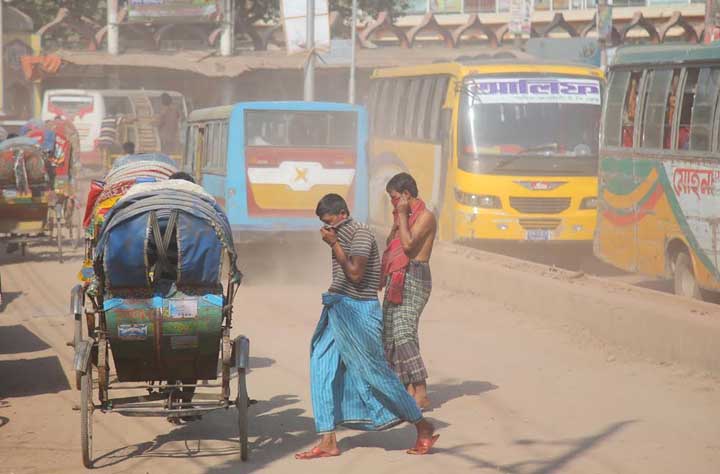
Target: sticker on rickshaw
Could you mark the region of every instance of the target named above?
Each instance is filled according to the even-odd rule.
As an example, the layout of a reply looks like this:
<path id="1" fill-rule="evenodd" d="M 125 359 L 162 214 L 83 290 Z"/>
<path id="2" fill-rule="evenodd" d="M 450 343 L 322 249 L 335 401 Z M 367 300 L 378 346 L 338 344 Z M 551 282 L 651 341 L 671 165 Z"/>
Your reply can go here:
<path id="1" fill-rule="evenodd" d="M 193 349 L 199 347 L 199 343 L 198 336 L 174 336 L 170 338 L 171 348 L 172 350 L 176 350 Z"/>
<path id="2" fill-rule="evenodd" d="M 174 319 L 191 318 L 197 318 L 197 311 L 198 303 L 196 299 L 180 299 L 178 300 L 173 300 L 169 301 L 169 317 Z"/>
<path id="3" fill-rule="evenodd" d="M 148 331 L 148 324 L 122 324 L 118 326 L 118 337 L 122 339 L 129 340 L 143 340 L 147 339 Z"/>

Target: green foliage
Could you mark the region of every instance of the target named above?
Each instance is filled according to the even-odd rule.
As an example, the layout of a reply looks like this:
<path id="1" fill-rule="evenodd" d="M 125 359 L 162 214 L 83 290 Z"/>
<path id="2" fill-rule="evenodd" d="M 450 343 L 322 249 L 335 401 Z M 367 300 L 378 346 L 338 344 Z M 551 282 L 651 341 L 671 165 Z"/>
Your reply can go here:
<path id="1" fill-rule="evenodd" d="M 32 18 L 36 29 L 46 24 L 54 19 L 60 7 L 68 8 L 74 15 L 87 17 L 100 24 L 104 24 L 106 15 L 106 0 L 12 0 L 9 4 L 20 10 Z"/>

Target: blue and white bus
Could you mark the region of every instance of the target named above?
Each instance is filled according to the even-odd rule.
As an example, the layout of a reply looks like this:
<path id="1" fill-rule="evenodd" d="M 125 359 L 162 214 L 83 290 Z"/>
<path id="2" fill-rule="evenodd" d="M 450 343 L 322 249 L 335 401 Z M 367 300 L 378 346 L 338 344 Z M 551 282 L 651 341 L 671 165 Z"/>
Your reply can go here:
<path id="1" fill-rule="evenodd" d="M 368 215 L 368 168 L 366 150 L 368 136 L 367 115 L 364 108 L 348 104 L 315 102 L 286 101 L 282 102 L 244 102 L 231 105 L 196 110 L 189 114 L 183 168 L 194 176 L 225 208 L 234 232 L 245 237 L 254 232 L 287 232 L 314 230 L 319 227 L 314 211 L 318 200 L 327 193 L 337 193 L 345 198 L 355 218 L 365 221 Z"/>

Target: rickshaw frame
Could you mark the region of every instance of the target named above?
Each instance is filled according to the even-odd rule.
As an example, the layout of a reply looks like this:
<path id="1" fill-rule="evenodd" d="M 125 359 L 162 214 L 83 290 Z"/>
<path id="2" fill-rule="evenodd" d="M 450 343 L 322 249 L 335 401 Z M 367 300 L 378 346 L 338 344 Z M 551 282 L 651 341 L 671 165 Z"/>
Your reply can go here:
<path id="1" fill-rule="evenodd" d="M 110 339 L 104 305 L 104 288 L 103 277 L 95 288 L 88 282 L 76 285 L 71 292 L 71 312 L 74 318 L 73 339 L 67 344 L 74 348 L 75 387 L 80 391 L 81 443 L 83 465 L 87 468 L 93 467 L 92 450 L 92 418 L 94 412 L 113 413 L 133 417 L 167 417 L 171 419 L 201 416 L 217 410 L 236 408 L 238 413 L 238 425 L 241 460 L 246 461 L 249 456 L 248 433 L 248 407 L 255 402 L 248 397 L 246 378 L 249 368 L 250 340 L 242 335 L 231 339 L 233 304 L 240 282 L 231 272 L 224 287 L 219 355 L 220 365 L 219 383 L 209 383 L 206 379 L 202 383 L 188 384 L 159 380 L 151 380 L 146 383 L 112 381 L 110 374 Z M 220 393 L 193 393 L 191 402 L 183 402 L 180 388 L 220 388 Z M 92 237 L 86 238 L 85 258 L 92 261 L 96 248 L 98 233 L 94 232 Z M 132 391 L 145 390 L 148 394 L 111 398 L 110 393 L 115 390 Z M 235 398 L 231 399 L 232 368 L 236 370 L 237 393 Z M 97 373 L 96 381 L 92 374 Z"/>

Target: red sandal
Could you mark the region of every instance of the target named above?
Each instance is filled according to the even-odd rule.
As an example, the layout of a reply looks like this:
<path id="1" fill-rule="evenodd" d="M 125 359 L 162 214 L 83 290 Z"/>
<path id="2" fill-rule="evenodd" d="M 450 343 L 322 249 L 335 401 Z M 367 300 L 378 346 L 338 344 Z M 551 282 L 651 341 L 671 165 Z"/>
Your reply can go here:
<path id="1" fill-rule="evenodd" d="M 415 446 L 407 451 L 408 454 L 417 455 L 424 455 L 428 454 L 438 439 L 440 435 L 436 434 L 429 438 L 422 438 L 418 437 Z"/>
<path id="2" fill-rule="evenodd" d="M 339 456 L 342 453 L 338 450 L 334 451 L 325 451 L 320 448 L 316 446 L 309 451 L 295 454 L 295 459 L 300 460 L 308 460 L 322 458 Z"/>

